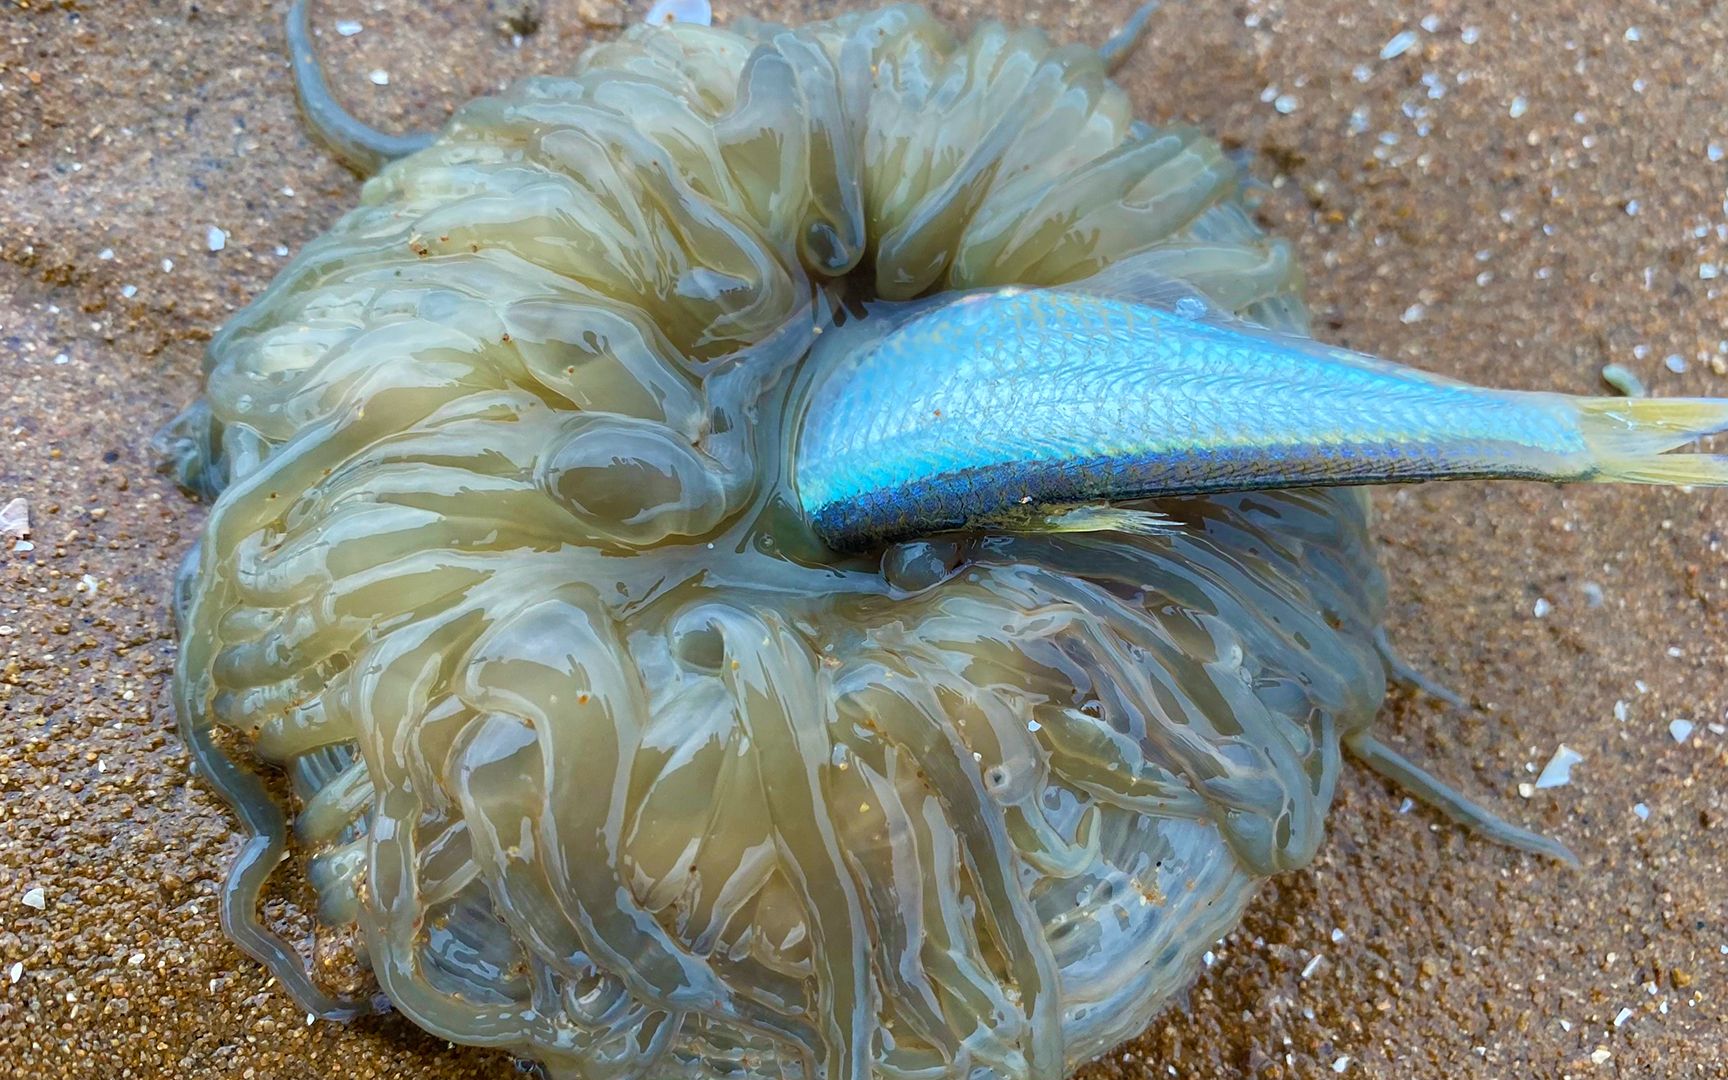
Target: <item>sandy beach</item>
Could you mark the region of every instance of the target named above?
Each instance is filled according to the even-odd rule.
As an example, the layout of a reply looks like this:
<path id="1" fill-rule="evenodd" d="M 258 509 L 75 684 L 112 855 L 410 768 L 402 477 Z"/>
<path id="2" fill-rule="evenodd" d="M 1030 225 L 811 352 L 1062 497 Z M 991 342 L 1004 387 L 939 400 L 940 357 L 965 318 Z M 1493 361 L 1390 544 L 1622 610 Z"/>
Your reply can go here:
<path id="1" fill-rule="evenodd" d="M 189 771 L 167 694 L 175 643 L 167 603 L 175 566 L 200 529 L 204 512 L 154 471 L 149 436 L 197 392 L 203 343 L 354 199 L 358 183 L 302 132 L 284 57 L 280 2 L 0 0 L 0 505 L 26 500 L 30 531 L 0 539 L 0 1057 L 17 1077 L 453 1080 L 514 1075 L 507 1057 L 435 1041 L 399 1017 L 315 1024 L 220 932 L 214 896 L 239 837 L 233 817 Z M 1348 769 L 1315 864 L 1269 883 L 1184 1003 L 1082 1074 L 1087 1080 L 1258 1077 L 1728 1077 L 1728 494 L 1672 490 L 1461 484 L 1377 491 L 1377 530 L 1392 588 L 1391 638 L 1412 662 L 1476 703 L 1467 713 L 1400 692 L 1381 714 L 1386 740 L 1514 821 L 1559 836 L 1584 860 L 1574 870 L 1473 839 L 1365 771 Z M 1147 44 L 1119 75 L 1148 120 L 1197 124 L 1253 155 L 1266 226 L 1296 242 L 1319 337 L 1464 379 L 1515 388 L 1603 394 L 1602 365 L 1623 364 L 1659 395 L 1728 395 L 1728 10 L 1706 5 L 1353 1 L 1188 3 L 1158 13 Z M 315 19 L 333 82 L 359 115 L 391 131 L 435 127 L 461 102 L 530 72 L 553 72 L 647 7 L 604 0 L 320 0 Z M 1066 40 L 1101 42 L 1133 5 L 941 2 L 936 12 L 958 25 L 1002 14 Z M 826 17 L 852 3 L 721 3 L 716 16 Z M 1562 744 L 1581 756 L 1565 785 L 1534 786 Z"/>

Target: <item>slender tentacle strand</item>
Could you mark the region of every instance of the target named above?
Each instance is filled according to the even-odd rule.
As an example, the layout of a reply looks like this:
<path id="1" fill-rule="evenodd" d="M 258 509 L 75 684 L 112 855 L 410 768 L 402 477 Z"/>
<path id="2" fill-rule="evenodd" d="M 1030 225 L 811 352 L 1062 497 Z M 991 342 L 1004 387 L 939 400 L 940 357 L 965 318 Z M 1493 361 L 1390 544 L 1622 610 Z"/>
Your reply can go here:
<path id="1" fill-rule="evenodd" d="M 197 762 L 255 833 L 224 887 L 228 929 L 314 1012 L 340 1017 L 365 1008 L 260 923 L 259 900 L 292 834 L 318 896 L 321 934 L 353 936 L 360 967 L 395 1006 L 437 1036 L 536 1058 L 559 1078 L 1053 1079 L 1139 1030 L 1193 976 L 1202 949 L 1233 925 L 1261 879 L 1312 858 L 1338 776 L 1340 742 L 1363 735 L 1385 691 L 1377 632 L 1384 599 L 1361 496 L 1348 491 L 1273 491 L 1184 501 L 1177 534 L 976 535 L 898 543 L 877 557 L 841 556 L 817 543 L 789 485 L 790 432 L 836 307 L 981 286 L 1072 282 L 1132 254 L 1264 326 L 1303 331 L 1299 277 L 1284 246 L 1261 235 L 1236 198 L 1237 170 L 1208 138 L 1138 123 L 1095 52 L 989 24 L 960 40 L 920 10 L 903 7 L 807 26 L 638 28 L 588 51 L 570 77 L 535 78 L 463 108 L 437 140 L 369 181 L 359 203 L 211 343 L 206 396 L 172 428 L 167 447 L 183 482 L 215 500 L 178 590 L 180 724 Z M 226 755 L 224 731 L 291 781 L 289 806 Z"/>
<path id="2" fill-rule="evenodd" d="M 361 176 L 370 176 L 386 163 L 424 148 L 433 140 L 430 134 L 393 135 L 370 127 L 349 114 L 335 99 L 317 59 L 311 28 L 309 0 L 293 0 L 285 23 L 287 40 L 298 100 L 310 127 L 338 159 Z"/>

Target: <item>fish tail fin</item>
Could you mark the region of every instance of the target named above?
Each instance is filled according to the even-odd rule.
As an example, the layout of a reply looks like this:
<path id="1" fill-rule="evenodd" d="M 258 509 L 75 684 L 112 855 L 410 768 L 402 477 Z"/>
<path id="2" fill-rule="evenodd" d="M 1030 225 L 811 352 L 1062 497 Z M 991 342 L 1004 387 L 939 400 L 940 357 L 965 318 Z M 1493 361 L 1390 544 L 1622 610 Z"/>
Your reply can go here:
<path id="1" fill-rule="evenodd" d="M 1670 454 L 1666 452 L 1712 435 L 1728 432 L 1728 399 L 1692 398 L 1654 399 L 1591 398 L 1578 402 L 1579 426 L 1592 455 L 1595 470 L 1592 480 L 1668 485 L 1728 486 L 1728 454 Z"/>
<path id="2" fill-rule="evenodd" d="M 1597 479 L 1605 481 L 1680 486 L 1728 486 L 1728 455 L 1702 454 L 1662 455 L 1605 462 Z"/>

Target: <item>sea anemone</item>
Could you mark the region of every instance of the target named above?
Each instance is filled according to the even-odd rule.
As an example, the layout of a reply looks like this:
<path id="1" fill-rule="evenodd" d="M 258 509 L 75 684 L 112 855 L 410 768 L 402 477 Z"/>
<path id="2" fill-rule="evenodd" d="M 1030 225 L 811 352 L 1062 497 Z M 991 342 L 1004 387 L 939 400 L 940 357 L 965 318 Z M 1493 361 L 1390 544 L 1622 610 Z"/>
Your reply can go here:
<path id="1" fill-rule="evenodd" d="M 788 486 L 791 429 L 824 331 L 866 302 L 989 285 L 1070 283 L 1132 255 L 1260 324 L 1301 333 L 1300 282 L 1284 244 L 1263 237 L 1238 198 L 1238 167 L 1206 136 L 1136 122 L 1096 51 L 987 23 L 963 40 L 916 8 L 896 7 L 807 26 L 639 27 L 587 51 L 571 76 L 532 78 L 464 107 L 432 145 L 393 164 L 209 346 L 207 394 L 169 432 L 180 480 L 215 501 L 180 581 L 177 707 L 193 755 L 255 833 L 224 887 L 228 930 L 314 1012 L 350 1016 L 377 993 L 440 1038 L 506 1048 L 565 1078 L 1054 1078 L 1136 1032 L 1193 977 L 1201 952 L 1236 922 L 1260 880 L 1312 858 L 1338 776 L 1341 738 L 1366 729 L 1386 690 L 1378 632 L 1384 597 L 1360 494 L 1335 490 L 1222 495 L 1168 506 L 1186 526 L 1174 535 L 966 533 L 843 556 L 818 543 Z M 288 820 L 318 902 L 318 964 L 262 924 L 259 899 L 288 845 Z M 273 789 L 240 764 L 248 752 L 287 776 Z"/>

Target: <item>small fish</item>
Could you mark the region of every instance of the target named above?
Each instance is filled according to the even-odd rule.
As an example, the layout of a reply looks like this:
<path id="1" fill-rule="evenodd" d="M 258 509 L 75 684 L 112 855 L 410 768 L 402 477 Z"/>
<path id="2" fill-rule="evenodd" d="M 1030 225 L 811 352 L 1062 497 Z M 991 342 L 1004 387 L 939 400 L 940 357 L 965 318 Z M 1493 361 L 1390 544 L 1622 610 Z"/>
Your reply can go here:
<path id="1" fill-rule="evenodd" d="M 795 477 L 803 509 L 824 542 L 839 550 L 860 549 L 917 535 L 965 528 L 1153 531 L 1171 524 L 1131 508 L 1099 509 L 1101 503 L 1257 489 L 1485 478 L 1696 485 L 1728 485 L 1728 455 L 1665 453 L 1728 428 L 1728 399 L 1628 399 L 1480 388 L 1295 335 L 1274 332 L 1231 316 L 1182 283 L 1136 271 L 1131 261 L 1090 283 L 1046 289 L 997 288 L 879 311 L 829 337 L 799 434 Z"/>

